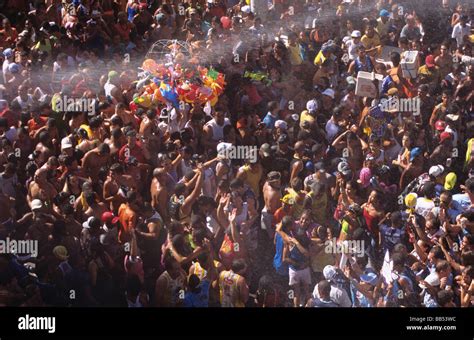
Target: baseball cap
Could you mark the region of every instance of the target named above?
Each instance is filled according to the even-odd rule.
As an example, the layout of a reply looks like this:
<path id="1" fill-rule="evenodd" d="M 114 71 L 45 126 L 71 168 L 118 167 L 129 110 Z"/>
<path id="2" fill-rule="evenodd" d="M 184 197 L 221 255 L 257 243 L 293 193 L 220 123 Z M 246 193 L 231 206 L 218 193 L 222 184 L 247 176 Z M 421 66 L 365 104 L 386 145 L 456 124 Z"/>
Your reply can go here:
<path id="1" fill-rule="evenodd" d="M 271 182 L 272 181 L 276 181 L 281 179 L 281 173 L 277 171 L 270 171 L 267 176 L 267 180 Z"/>
<path id="2" fill-rule="evenodd" d="M 367 161 L 371 161 L 375 160 L 375 157 L 373 153 L 368 153 L 366 156 L 365 160 Z"/>
<path id="3" fill-rule="evenodd" d="M 347 84 L 349 85 L 353 84 L 354 86 L 356 83 L 356 79 L 352 76 L 348 76 L 346 79 Z"/>
<path id="4" fill-rule="evenodd" d="M 233 144 L 225 142 L 222 142 L 217 145 L 216 150 L 219 155 L 221 155 L 225 156 L 227 153 L 227 151 L 231 149 Z"/>
<path id="5" fill-rule="evenodd" d="M 353 32 L 352 30 L 351 37 L 356 38 L 360 38 L 361 36 L 361 32 L 358 30 L 354 30 Z"/>
<path id="6" fill-rule="evenodd" d="M 317 100 L 313 99 L 311 100 L 309 100 L 306 104 L 306 109 L 310 112 L 316 112 L 318 109 L 318 104 Z"/>
<path id="7" fill-rule="evenodd" d="M 73 145 L 69 138 L 67 137 L 66 137 L 61 140 L 61 150 L 67 149 L 68 148 L 72 148 L 73 146 Z"/>
<path id="8" fill-rule="evenodd" d="M 382 9 L 379 14 L 380 17 L 389 17 L 390 15 L 390 14 L 386 9 Z"/>
<path id="9" fill-rule="evenodd" d="M 242 7 L 241 10 L 243 13 L 249 14 L 251 11 L 251 7 L 247 5 L 246 5 Z"/>
<path id="10" fill-rule="evenodd" d="M 445 170 L 443 166 L 441 165 L 436 165 L 431 167 L 430 167 L 429 171 L 429 175 L 435 177 L 437 177 L 441 175 L 444 171 Z"/>
<path id="11" fill-rule="evenodd" d="M 345 161 L 341 161 L 338 165 L 336 170 L 344 175 L 346 175 L 349 171 L 350 173 L 350 168 L 348 163 Z"/>
<path id="12" fill-rule="evenodd" d="M 410 152 L 410 162 L 414 160 L 417 156 L 421 155 L 422 151 L 421 148 L 417 147 L 413 148 Z"/>
<path id="13" fill-rule="evenodd" d="M 452 138 L 452 134 L 448 132 L 445 131 L 440 134 L 440 143 L 443 143 L 445 140 L 450 139 Z"/>
<path id="14" fill-rule="evenodd" d="M 43 205 L 42 201 L 38 199 L 34 199 L 31 203 L 31 209 L 32 211 L 41 209 L 43 206 Z"/>
<path id="15" fill-rule="evenodd" d="M 452 190 L 456 184 L 457 179 L 457 175 L 453 172 L 451 172 L 447 174 L 445 179 L 444 188 L 446 190 Z"/>
<path id="16" fill-rule="evenodd" d="M 12 63 L 8 65 L 8 70 L 12 73 L 17 73 L 21 70 L 20 69 L 19 65 L 15 63 Z"/>
<path id="17" fill-rule="evenodd" d="M 439 120 L 437 121 L 436 121 L 435 125 L 435 129 L 438 131 L 444 131 L 446 127 L 446 125 L 447 125 L 445 121 Z"/>
<path id="18" fill-rule="evenodd" d="M 295 204 L 295 200 L 294 199 L 290 194 L 286 194 L 281 200 L 282 203 L 290 205 L 294 205 Z"/>
<path id="19" fill-rule="evenodd" d="M 288 125 L 287 124 L 284 120 L 277 120 L 275 123 L 275 128 L 277 128 L 284 129 L 284 130 L 288 129 Z"/>
<path id="20" fill-rule="evenodd" d="M 92 228 L 96 229 L 100 227 L 100 220 L 92 216 L 88 218 L 87 221 L 83 222 L 82 227 L 87 229 L 91 229 Z"/>
<path id="21" fill-rule="evenodd" d="M 115 216 L 112 212 L 106 211 L 108 212 L 104 212 L 101 217 L 101 221 L 104 223 L 110 223 L 115 224 L 119 221 L 119 217 Z"/>
<path id="22" fill-rule="evenodd" d="M 331 280 L 336 276 L 337 272 L 335 267 L 331 265 L 328 265 L 324 267 L 323 271 L 323 275 L 325 279 L 330 281 Z"/>
<path id="23" fill-rule="evenodd" d="M 126 133 L 126 137 L 135 137 L 137 136 L 137 132 L 133 129 L 131 129 Z"/>
<path id="24" fill-rule="evenodd" d="M 69 257 L 68 253 L 67 248 L 61 245 L 59 245 L 54 248 L 53 249 L 53 253 L 56 258 L 62 261 L 64 261 L 68 259 Z"/>
<path id="25" fill-rule="evenodd" d="M 434 272 L 430 274 L 423 280 L 427 283 L 432 286 L 438 286 L 440 283 L 439 277 L 437 273 L 435 272 Z M 426 289 L 426 286 L 420 283 L 419 285 L 422 289 Z"/>
<path id="26" fill-rule="evenodd" d="M 460 116 L 459 114 L 447 114 L 446 117 L 447 118 L 452 121 L 456 121 L 459 120 Z"/>
<path id="27" fill-rule="evenodd" d="M 13 50 L 10 48 L 8 48 L 4 50 L 3 53 L 3 54 L 5 58 L 9 58 L 13 56 Z"/>
<path id="28" fill-rule="evenodd" d="M 425 59 L 425 63 L 427 67 L 434 67 L 435 65 L 435 59 L 433 55 L 428 55 Z"/>
<path id="29" fill-rule="evenodd" d="M 374 272 L 370 270 L 366 270 L 360 277 L 360 280 L 373 286 L 374 286 L 377 284 L 378 278 L 377 274 Z"/>
<path id="30" fill-rule="evenodd" d="M 321 93 L 324 95 L 331 97 L 333 100 L 335 97 L 335 91 L 333 89 L 329 88 L 325 90 Z"/>
<path id="31" fill-rule="evenodd" d="M 417 195 L 417 194 L 412 192 L 406 195 L 404 200 L 405 204 L 408 208 L 414 208 L 416 205 L 418 196 Z"/>
<path id="32" fill-rule="evenodd" d="M 266 143 L 265 143 L 261 145 L 260 150 L 265 157 L 270 157 L 271 155 L 271 148 L 270 144 Z"/>

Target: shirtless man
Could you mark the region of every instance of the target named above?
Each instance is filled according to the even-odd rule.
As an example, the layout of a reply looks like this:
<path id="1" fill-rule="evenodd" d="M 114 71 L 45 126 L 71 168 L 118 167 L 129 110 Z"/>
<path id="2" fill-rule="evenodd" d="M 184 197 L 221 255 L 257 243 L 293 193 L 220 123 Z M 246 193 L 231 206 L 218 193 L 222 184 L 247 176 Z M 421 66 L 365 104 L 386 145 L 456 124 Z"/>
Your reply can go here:
<path id="1" fill-rule="evenodd" d="M 273 171 L 267 175 L 267 179 L 263 187 L 264 208 L 261 215 L 261 228 L 266 231 L 270 240 L 273 240 L 274 234 L 273 236 L 274 231 L 272 228 L 272 219 L 273 215 L 277 209 L 281 206 L 281 201 L 282 195 L 280 185 L 281 187 L 281 173 Z"/>
<path id="2" fill-rule="evenodd" d="M 159 150 L 160 146 L 160 130 L 159 130 L 156 118 L 156 111 L 152 110 L 148 110 L 141 123 L 139 129 L 139 133 L 143 138 L 143 142 L 144 147 L 148 148 L 148 149 L 152 155 L 156 154 L 155 150 Z M 156 162 L 155 158 L 152 160 Z"/>
<path id="3" fill-rule="evenodd" d="M 54 186 L 48 182 L 47 177 L 47 170 L 43 168 L 39 168 L 35 173 L 34 180 L 29 184 L 27 199 L 31 208 L 31 203 L 34 199 L 38 199 L 41 201 L 46 203 L 46 206 L 51 208 L 53 199 L 58 193 Z"/>
<path id="4" fill-rule="evenodd" d="M 108 209 L 107 205 L 102 202 L 97 202 L 96 198 L 96 194 L 93 192 L 86 194 L 85 198 L 88 205 L 88 207 L 85 211 L 84 214 L 85 218 L 94 217 L 100 220 L 104 212 L 108 211 Z"/>
<path id="5" fill-rule="evenodd" d="M 125 136 L 120 128 L 114 128 L 111 132 L 111 137 L 106 139 L 105 138 L 105 143 L 107 143 L 108 144 L 110 149 L 110 153 L 112 157 L 116 157 L 118 160 L 118 153 L 122 147 L 126 144 L 126 140 Z"/>
<path id="6" fill-rule="evenodd" d="M 35 149 L 37 151 L 40 153 L 38 159 L 39 164 L 42 165 L 47 161 L 49 157 L 54 155 L 55 151 L 54 152 L 54 147 L 51 142 L 49 133 L 47 131 L 43 131 L 39 133 L 38 138 L 39 143 L 37 145 Z"/>
<path id="7" fill-rule="evenodd" d="M 111 117 L 117 116 L 121 118 L 124 126 L 131 125 L 135 130 L 138 126 L 138 125 L 133 114 L 125 109 L 125 105 L 122 103 L 120 103 L 116 105 L 115 110 L 115 115 Z"/>
<path id="8" fill-rule="evenodd" d="M 153 177 L 152 182 L 150 188 L 151 198 L 151 202 L 152 206 L 162 217 L 166 224 L 169 222 L 168 204 L 168 200 L 169 194 L 166 184 L 167 175 L 165 168 L 156 168 L 153 172 Z"/>
<path id="9" fill-rule="evenodd" d="M 93 183 L 96 183 L 98 180 L 98 176 L 100 168 L 104 166 L 108 163 L 110 156 L 110 149 L 107 144 L 103 143 L 96 148 L 90 151 L 85 154 L 83 159 L 82 166 L 86 175 L 88 175 Z"/>
<path id="10" fill-rule="evenodd" d="M 103 191 L 103 196 L 107 204 L 114 213 L 117 213 L 119 208 L 122 203 L 125 203 L 126 192 L 124 192 L 124 187 L 129 189 L 134 187 L 134 183 L 133 179 L 129 176 L 124 174 L 122 165 L 118 163 L 114 163 L 110 168 L 109 175 L 107 179 L 104 184 Z"/>

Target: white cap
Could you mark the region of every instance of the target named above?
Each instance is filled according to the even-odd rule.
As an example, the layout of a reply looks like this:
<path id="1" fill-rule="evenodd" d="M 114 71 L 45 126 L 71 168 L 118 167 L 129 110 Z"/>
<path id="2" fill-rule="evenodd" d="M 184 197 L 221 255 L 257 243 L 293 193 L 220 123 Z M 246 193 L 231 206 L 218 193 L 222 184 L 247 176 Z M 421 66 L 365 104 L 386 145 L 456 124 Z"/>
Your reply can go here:
<path id="1" fill-rule="evenodd" d="M 438 273 L 434 272 L 430 274 L 423 280 L 427 283 L 432 286 L 438 286 L 440 283 Z M 419 287 L 423 288 L 421 289 L 426 289 L 425 285 L 421 284 L 419 284 Z"/>
<path id="2" fill-rule="evenodd" d="M 353 32 L 352 30 L 351 37 L 356 38 L 360 38 L 361 36 L 361 32 L 357 30 L 354 30 Z"/>
<path id="3" fill-rule="evenodd" d="M 429 171 L 429 175 L 435 177 L 437 177 L 441 175 L 444 171 L 445 170 L 443 166 L 441 165 L 436 165 L 431 167 L 430 167 Z"/>
<path id="4" fill-rule="evenodd" d="M 31 203 L 31 209 L 32 211 L 40 209 L 44 206 L 43 205 L 42 201 L 38 199 L 34 199 Z"/>
<path id="5" fill-rule="evenodd" d="M 241 9 L 242 12 L 248 14 L 251 12 L 251 7 L 247 5 L 245 7 L 244 5 Z"/>
<path id="6" fill-rule="evenodd" d="M 306 109 L 311 112 L 314 112 L 318 110 L 318 104 L 317 100 L 313 99 L 306 103 Z"/>
<path id="7" fill-rule="evenodd" d="M 92 216 L 88 218 L 87 221 L 83 222 L 82 225 L 83 228 L 90 229 L 91 227 L 90 225 L 91 221 L 95 218 Z"/>
<path id="8" fill-rule="evenodd" d="M 61 150 L 69 148 L 72 148 L 73 146 L 73 145 L 70 139 L 68 138 L 70 137 L 64 137 L 61 141 Z"/>
<path id="9" fill-rule="evenodd" d="M 288 129 L 288 126 L 286 122 L 282 120 L 277 120 L 275 123 L 275 128 Z"/>
<path id="10" fill-rule="evenodd" d="M 333 99 L 335 98 L 335 91 L 333 89 L 329 88 L 325 90 L 324 89 L 324 93 L 323 91 L 322 94 L 330 97 Z"/>
<path id="11" fill-rule="evenodd" d="M 222 142 L 217 145 L 216 150 L 219 155 L 226 156 L 228 151 L 232 148 L 232 143 Z"/>
<path id="12" fill-rule="evenodd" d="M 323 270 L 323 274 L 326 280 L 330 280 L 333 279 L 336 274 L 336 270 L 334 266 L 330 265 L 326 265 Z"/>

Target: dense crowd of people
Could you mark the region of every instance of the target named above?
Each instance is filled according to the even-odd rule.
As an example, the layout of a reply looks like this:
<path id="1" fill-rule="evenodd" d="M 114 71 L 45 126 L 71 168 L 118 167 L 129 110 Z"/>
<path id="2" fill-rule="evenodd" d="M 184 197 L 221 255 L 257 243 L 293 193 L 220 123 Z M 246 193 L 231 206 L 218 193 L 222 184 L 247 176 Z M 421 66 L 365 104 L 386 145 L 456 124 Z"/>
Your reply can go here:
<path id="1" fill-rule="evenodd" d="M 0 239 L 37 241 L 38 255 L 2 251 L 0 258 L 0 304 L 10 306 L 239 307 L 472 307 L 474 303 L 474 45 L 474 3 L 443 0 L 251 0 L 17 0 L 1 2 L 0 56 L 2 68 L 0 83 Z M 226 85 L 216 103 L 189 100 L 178 105 L 164 101 L 140 101 L 148 81 L 140 68 L 154 42 L 164 40 L 181 44 L 180 53 L 171 55 L 187 73 L 205 67 L 224 74 Z M 388 108 L 387 103 L 413 103 L 411 107 Z M 89 106 L 63 105 L 67 98 Z"/>

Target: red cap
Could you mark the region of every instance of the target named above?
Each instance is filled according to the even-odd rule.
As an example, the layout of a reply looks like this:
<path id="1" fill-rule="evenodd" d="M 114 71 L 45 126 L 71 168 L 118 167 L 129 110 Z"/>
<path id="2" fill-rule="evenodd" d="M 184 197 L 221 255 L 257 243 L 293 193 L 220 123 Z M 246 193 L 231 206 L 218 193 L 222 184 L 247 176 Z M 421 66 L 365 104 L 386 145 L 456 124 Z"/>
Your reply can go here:
<path id="1" fill-rule="evenodd" d="M 140 3 L 139 6 L 140 9 L 147 8 L 148 7 L 146 3 Z"/>
<path id="2" fill-rule="evenodd" d="M 119 220 L 119 218 L 115 216 L 114 215 L 112 212 L 107 211 L 102 214 L 101 219 L 103 223 L 109 223 L 116 224 Z"/>
<path id="3" fill-rule="evenodd" d="M 427 66 L 428 67 L 434 67 L 435 65 L 435 59 L 433 55 L 428 55 L 425 59 L 425 63 Z"/>
<path id="4" fill-rule="evenodd" d="M 444 131 L 446 127 L 446 125 L 447 125 L 445 121 L 439 120 L 437 121 L 436 121 L 435 125 L 435 129 L 438 131 Z"/>
<path id="5" fill-rule="evenodd" d="M 440 134 L 440 143 L 443 143 L 445 140 L 450 139 L 452 138 L 452 134 L 448 132 L 445 131 Z"/>

